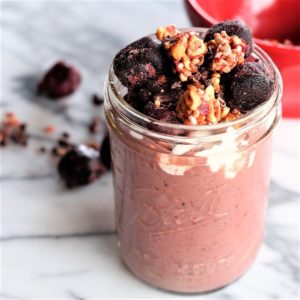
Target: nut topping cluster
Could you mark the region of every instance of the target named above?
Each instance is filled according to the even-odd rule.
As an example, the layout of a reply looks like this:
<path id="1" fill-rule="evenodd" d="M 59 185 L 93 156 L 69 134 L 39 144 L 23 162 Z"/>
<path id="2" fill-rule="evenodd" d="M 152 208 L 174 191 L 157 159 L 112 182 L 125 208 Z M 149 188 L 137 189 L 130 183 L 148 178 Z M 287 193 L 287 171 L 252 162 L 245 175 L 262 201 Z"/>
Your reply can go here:
<path id="1" fill-rule="evenodd" d="M 241 39 L 236 35 L 230 36 L 227 35 L 226 31 L 221 31 L 221 33 L 214 33 L 214 39 L 208 42 L 207 46 L 210 51 L 214 53 L 214 56 L 212 64 L 212 70 L 225 73 L 228 73 L 236 66 L 243 63 L 245 54 L 246 42 Z"/>
<path id="2" fill-rule="evenodd" d="M 244 56 L 245 42 L 236 36 L 229 37 L 224 30 L 223 32 L 214 34 L 215 39 L 206 43 L 198 37 L 196 32 L 181 32 L 177 30 L 175 26 L 170 25 L 166 27 L 158 27 L 156 34 L 158 39 L 162 40 L 164 47 L 173 61 L 175 66 L 175 71 L 178 75 L 180 80 L 184 82 L 192 79 L 194 82 L 188 85 L 186 90 L 179 98 L 176 108 L 179 118 L 185 125 L 197 125 L 217 123 L 225 119 L 230 111 L 223 100 L 219 98 L 218 94 L 221 90 L 220 83 L 221 73 L 227 73 L 238 64 L 241 64 L 244 60 Z M 213 72 L 210 79 L 211 84 L 205 87 L 192 77 L 195 73 L 199 72 L 199 67 L 203 64 L 208 49 L 214 56 L 211 66 Z M 234 119 L 234 115 L 229 119 Z M 159 103 L 155 102 L 156 107 Z"/>
<path id="3" fill-rule="evenodd" d="M 181 95 L 178 103 L 176 109 L 178 113 L 179 118 L 183 120 L 184 124 L 189 125 L 198 125 L 214 123 L 218 123 L 227 116 L 230 110 L 223 101 L 219 98 L 215 98 L 215 93 L 214 88 L 211 84 L 205 88 L 203 85 L 197 84 L 189 85 L 186 91 Z"/>
<path id="4" fill-rule="evenodd" d="M 177 30 L 174 30 L 170 33 L 168 26 L 164 29 L 160 27 L 157 31 L 157 35 L 158 39 L 162 40 L 164 44 L 165 49 L 167 49 L 174 62 L 175 68 L 179 75 L 180 81 L 187 81 L 190 76 L 198 71 L 198 67 L 202 65 L 204 61 L 204 56 L 207 52 L 207 47 L 203 40 L 198 37 L 196 32 L 186 32 L 182 33 Z M 171 39 L 163 37 L 171 37 Z"/>
<path id="5" fill-rule="evenodd" d="M 4 146 L 9 142 L 11 142 L 19 145 L 26 146 L 28 141 L 28 138 L 27 127 L 25 123 L 21 123 L 14 113 L 10 112 L 8 112 L 3 119 L 0 124 L 0 146 Z"/>

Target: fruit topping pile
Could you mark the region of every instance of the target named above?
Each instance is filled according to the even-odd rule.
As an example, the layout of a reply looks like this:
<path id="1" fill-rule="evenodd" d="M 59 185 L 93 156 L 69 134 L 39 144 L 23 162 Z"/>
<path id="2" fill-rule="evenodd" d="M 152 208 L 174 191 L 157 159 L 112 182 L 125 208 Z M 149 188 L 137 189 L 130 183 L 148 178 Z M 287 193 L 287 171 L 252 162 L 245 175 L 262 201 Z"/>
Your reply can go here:
<path id="1" fill-rule="evenodd" d="M 173 25 L 157 28 L 156 37 L 145 37 L 125 47 L 114 58 L 113 67 L 115 74 L 128 91 L 124 98 L 133 108 L 148 116 L 161 121 L 170 123 L 192 125 L 212 124 L 230 121 L 240 117 L 269 99 L 275 88 L 274 82 L 263 63 L 250 59 L 253 48 L 252 34 L 249 28 L 238 20 L 228 20 L 209 27 L 204 37 L 194 31 L 180 31 Z"/>

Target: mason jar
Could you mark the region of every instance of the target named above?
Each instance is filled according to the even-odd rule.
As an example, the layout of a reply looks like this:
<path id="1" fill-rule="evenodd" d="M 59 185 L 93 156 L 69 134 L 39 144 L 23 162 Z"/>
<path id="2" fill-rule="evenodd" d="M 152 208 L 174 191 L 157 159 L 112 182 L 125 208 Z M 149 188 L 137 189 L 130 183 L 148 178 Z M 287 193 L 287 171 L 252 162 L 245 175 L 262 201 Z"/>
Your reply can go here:
<path id="1" fill-rule="evenodd" d="M 161 122 L 145 115 L 132 108 L 124 99 L 126 88 L 120 83 L 111 67 L 105 86 L 105 114 L 110 134 L 115 200 L 115 216 L 119 247 L 122 260 L 137 277 L 154 286 L 167 290 L 190 293 L 211 291 L 225 286 L 239 278 L 253 263 L 262 241 L 269 185 L 272 148 L 272 134 L 281 116 L 282 81 L 278 70 L 263 50 L 256 46 L 252 55 L 253 60 L 258 59 L 265 65 L 275 83 L 275 90 L 270 99 L 250 112 L 235 120 L 211 125 L 180 125 Z M 192 30 L 203 33 L 206 29 L 194 28 Z"/>

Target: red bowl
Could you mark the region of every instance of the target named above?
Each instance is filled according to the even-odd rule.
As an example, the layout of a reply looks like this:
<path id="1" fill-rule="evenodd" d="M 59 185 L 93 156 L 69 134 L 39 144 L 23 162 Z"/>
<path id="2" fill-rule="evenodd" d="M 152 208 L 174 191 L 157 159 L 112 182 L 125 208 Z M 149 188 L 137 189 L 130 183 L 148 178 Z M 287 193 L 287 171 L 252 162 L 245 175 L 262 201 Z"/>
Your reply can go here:
<path id="1" fill-rule="evenodd" d="M 291 118 L 300 118 L 300 36 L 299 32 L 300 26 L 300 18 L 299 14 L 300 4 L 299 0 L 230 0 L 226 1 L 222 0 L 185 0 L 186 7 L 190 18 L 194 26 L 210 27 L 212 25 L 223 20 L 230 19 L 238 19 L 242 20 L 252 29 L 254 37 L 255 43 L 265 50 L 277 65 L 281 73 L 284 82 L 283 101 L 283 116 Z M 273 42 L 268 40 L 284 41 L 286 39 L 291 40 L 294 45 L 287 45 Z"/>

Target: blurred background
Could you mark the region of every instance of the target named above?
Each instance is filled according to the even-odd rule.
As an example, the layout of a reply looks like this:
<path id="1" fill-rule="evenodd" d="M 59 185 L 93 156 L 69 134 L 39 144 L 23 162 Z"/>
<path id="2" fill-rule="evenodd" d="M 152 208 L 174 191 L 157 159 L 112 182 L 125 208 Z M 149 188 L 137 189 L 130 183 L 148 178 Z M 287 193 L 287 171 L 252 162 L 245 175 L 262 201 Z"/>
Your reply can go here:
<path id="1" fill-rule="evenodd" d="M 111 173 L 107 172 L 98 180 L 87 186 L 71 190 L 66 189 L 60 180 L 56 169 L 57 159 L 52 157 L 50 152 L 62 132 L 69 132 L 74 143 L 100 143 L 106 132 L 102 106 L 96 107 L 90 103 L 94 93 L 101 97 L 105 77 L 115 54 L 130 42 L 155 31 L 158 26 L 175 24 L 179 27 L 189 27 L 192 23 L 203 26 L 222 18 L 218 9 L 225 11 L 224 5 L 235 8 L 234 17 L 238 17 L 243 12 L 257 12 L 275 1 L 264 1 L 204 1 L 214 6 L 203 8 L 200 1 L 161 0 L 151 1 L 132 0 L 124 1 L 1 1 L 1 92 L 0 103 L 1 117 L 8 112 L 12 112 L 27 125 L 30 136 L 27 147 L 9 145 L 0 149 L 1 242 L 1 299 L 31 299 L 44 298 L 77 299 L 100 298 L 106 299 L 163 298 L 182 298 L 183 296 L 163 292 L 145 285 L 128 272 L 119 259 L 116 243 L 114 220 L 114 210 Z M 292 84 L 288 75 L 285 80 L 290 92 L 284 95 L 285 117 L 275 132 L 272 174 L 265 240 L 257 261 L 248 273 L 236 283 L 214 294 L 202 296 L 202 299 L 299 299 L 299 253 L 300 227 L 299 208 L 300 151 L 299 90 L 299 46 L 283 45 L 273 41 L 278 37 L 272 35 L 265 45 L 280 53 L 279 57 L 293 60 L 292 68 L 289 61 L 280 66 L 282 73 L 293 73 Z M 50 100 L 36 93 L 37 83 L 46 71 L 58 60 L 67 61 L 80 71 L 82 80 L 77 92 L 61 100 Z M 280 6 L 280 15 L 272 20 L 284 27 L 291 18 L 285 9 L 291 0 L 282 0 Z M 98 117 L 100 121 L 99 131 L 92 133 L 88 130 L 91 119 Z M 293 11 L 297 11 L 299 1 L 295 0 L 291 5 L 295 5 Z M 43 130 L 50 126 L 55 129 L 50 133 Z M 46 149 L 46 153 L 38 153 L 41 147 Z M 287 35 L 287 40 L 295 37 Z M 292 32 L 300 28 L 295 26 Z"/>

